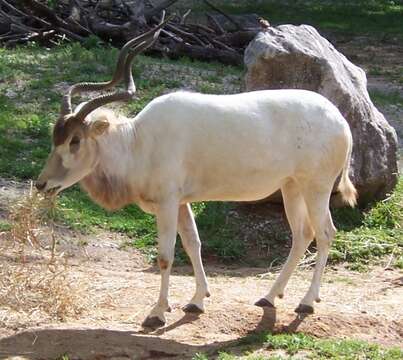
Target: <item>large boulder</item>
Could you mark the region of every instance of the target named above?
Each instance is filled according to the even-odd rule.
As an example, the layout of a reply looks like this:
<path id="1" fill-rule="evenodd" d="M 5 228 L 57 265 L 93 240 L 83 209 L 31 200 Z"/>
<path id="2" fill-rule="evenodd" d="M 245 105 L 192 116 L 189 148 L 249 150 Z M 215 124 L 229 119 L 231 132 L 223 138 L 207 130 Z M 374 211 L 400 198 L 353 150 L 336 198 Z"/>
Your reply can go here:
<path id="1" fill-rule="evenodd" d="M 348 122 L 352 131 L 354 143 L 350 175 L 359 193 L 361 203 L 384 198 L 387 194 L 391 192 L 396 184 L 398 175 L 397 158 L 397 138 L 395 130 L 390 126 L 383 116 L 375 107 L 370 99 L 367 89 L 367 79 L 364 71 L 353 64 L 311 26 L 282 25 L 277 27 L 273 27 L 259 33 L 246 49 L 244 59 L 247 69 L 245 82 L 247 90 L 292 88 L 306 89 L 317 92 L 325 96 L 336 105 Z"/>

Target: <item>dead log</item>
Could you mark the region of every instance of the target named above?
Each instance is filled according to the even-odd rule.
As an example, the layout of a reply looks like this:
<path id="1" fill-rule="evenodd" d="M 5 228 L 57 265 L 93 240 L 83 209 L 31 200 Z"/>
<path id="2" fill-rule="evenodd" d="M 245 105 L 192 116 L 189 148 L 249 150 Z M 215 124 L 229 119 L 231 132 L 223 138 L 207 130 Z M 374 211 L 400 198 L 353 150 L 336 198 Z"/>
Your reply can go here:
<path id="1" fill-rule="evenodd" d="M 212 39 L 212 42 L 217 45 L 221 48 L 226 50 L 228 51 L 237 52 L 237 51 L 224 43 L 218 40 L 214 39 Z"/>
<path id="2" fill-rule="evenodd" d="M 94 34 L 102 39 L 115 45 L 120 46 L 129 39 L 142 33 L 158 23 L 158 14 L 179 0 L 160 0 L 158 4 L 145 5 L 145 0 L 78 0 L 58 0 L 54 9 L 49 8 L 42 0 L 0 0 L 0 43 L 10 45 L 34 40 L 49 44 L 58 42 L 60 38 L 83 42 L 87 36 Z M 202 0 L 210 7 L 222 15 L 212 16 L 206 13 L 209 23 L 205 24 L 186 22 L 190 9 L 182 15 L 175 16 L 162 31 L 159 40 L 150 51 L 154 53 L 163 54 L 176 58 L 183 56 L 208 61 L 219 61 L 226 64 L 237 65 L 242 64 L 243 50 L 256 34 L 258 30 L 252 29 L 242 30 L 242 25 L 236 16 L 228 15 L 207 0 Z M 223 25 L 223 21 L 231 21 L 230 28 L 236 25 L 237 31 L 227 31 L 228 27 Z"/>
<path id="3" fill-rule="evenodd" d="M 110 23 L 97 16 L 94 14 L 89 17 L 88 21 L 91 31 L 102 39 L 108 40 L 109 39 L 116 39 L 123 38 L 124 41 L 127 37 L 127 33 L 130 32 L 131 24 L 128 22 L 124 24 L 120 25 Z"/>
<path id="4" fill-rule="evenodd" d="M 0 35 L 8 33 L 10 30 L 11 23 L 9 22 L 3 21 L 3 19 L 1 19 L 0 26 Z"/>
<path id="5" fill-rule="evenodd" d="M 239 31 L 231 33 L 227 33 L 216 38 L 217 40 L 226 44 L 230 46 L 238 48 L 242 48 L 246 47 L 249 42 L 256 36 L 259 30 L 248 30 L 244 31 Z"/>

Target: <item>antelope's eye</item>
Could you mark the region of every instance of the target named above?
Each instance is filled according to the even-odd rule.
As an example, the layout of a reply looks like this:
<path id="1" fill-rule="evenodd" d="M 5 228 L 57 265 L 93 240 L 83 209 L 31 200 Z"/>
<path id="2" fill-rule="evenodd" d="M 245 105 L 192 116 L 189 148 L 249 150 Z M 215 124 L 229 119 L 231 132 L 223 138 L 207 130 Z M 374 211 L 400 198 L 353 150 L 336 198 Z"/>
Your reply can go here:
<path id="1" fill-rule="evenodd" d="M 77 152 L 80 146 L 80 138 L 77 136 L 73 136 L 70 143 L 70 152 L 74 153 Z"/>

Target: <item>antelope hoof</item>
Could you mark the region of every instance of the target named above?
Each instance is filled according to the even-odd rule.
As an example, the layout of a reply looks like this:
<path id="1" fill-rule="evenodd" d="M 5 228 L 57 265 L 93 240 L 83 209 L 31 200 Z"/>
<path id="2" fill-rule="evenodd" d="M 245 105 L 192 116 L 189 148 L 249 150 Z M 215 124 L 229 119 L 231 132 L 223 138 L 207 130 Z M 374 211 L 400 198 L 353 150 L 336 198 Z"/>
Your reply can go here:
<path id="1" fill-rule="evenodd" d="M 142 326 L 143 328 L 147 328 L 156 329 L 164 326 L 165 324 L 166 323 L 157 317 L 148 317 L 143 321 Z"/>
<path id="2" fill-rule="evenodd" d="M 304 304 L 299 304 L 297 308 L 294 310 L 296 313 L 303 314 L 313 314 L 314 312 L 314 308 L 312 306 Z"/>
<path id="3" fill-rule="evenodd" d="M 185 312 L 188 313 L 199 314 L 204 313 L 204 310 L 203 310 L 196 305 L 194 304 L 190 303 L 186 305 L 181 309 Z"/>
<path id="4" fill-rule="evenodd" d="M 261 307 L 275 308 L 275 306 L 265 298 L 262 298 L 256 302 L 255 303 L 256 306 Z"/>

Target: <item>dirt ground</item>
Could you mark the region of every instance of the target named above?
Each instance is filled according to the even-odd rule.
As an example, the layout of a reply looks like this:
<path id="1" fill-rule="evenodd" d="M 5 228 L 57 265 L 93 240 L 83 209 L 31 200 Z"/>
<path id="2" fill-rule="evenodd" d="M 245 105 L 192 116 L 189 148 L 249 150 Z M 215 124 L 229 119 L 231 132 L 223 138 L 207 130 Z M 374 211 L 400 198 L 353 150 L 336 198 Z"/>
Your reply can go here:
<path id="1" fill-rule="evenodd" d="M 198 352 L 209 352 L 229 346 L 239 339 L 255 331 L 286 332 L 299 331 L 319 337 L 351 338 L 365 340 L 388 346 L 393 345 L 401 346 L 403 342 L 403 272 L 378 266 L 363 274 L 349 271 L 342 266 L 328 268 L 323 281 L 321 296 L 322 302 L 317 304 L 314 315 L 303 317 L 296 315 L 293 310 L 309 286 L 311 269 L 300 269 L 292 278 L 283 300 L 278 301 L 276 310 L 263 310 L 252 304 L 267 292 L 278 272 L 261 268 L 251 268 L 206 265 L 212 296 L 206 301 L 206 313 L 198 316 L 186 314 L 180 309 L 192 296 L 194 289 L 194 280 L 190 266 L 176 267 L 171 280 L 170 297 L 172 312 L 167 314 L 167 324 L 165 328 L 147 333 L 141 327 L 141 323 L 157 298 L 160 280 L 157 268 L 149 265 L 137 250 L 122 248 L 124 237 L 106 233 L 89 236 L 72 236 L 64 231 L 65 239 L 69 238 L 69 242 L 62 241 L 58 251 L 68 253 L 69 262 L 68 273 L 82 286 L 88 300 L 87 309 L 78 317 L 71 317 L 64 323 L 51 321 L 46 317 L 41 318 L 37 313 L 32 319 L 0 308 L 0 322 L 4 326 L 0 331 L 0 359 L 15 356 L 33 359 L 55 359 L 67 353 L 70 359 L 130 359 L 168 358 L 186 359 Z M 0 256 L 1 261 L 11 261 L 4 251 Z"/>
<path id="2" fill-rule="evenodd" d="M 298 316 L 293 310 L 308 288 L 312 272 L 310 268 L 300 268 L 292 277 L 283 299 L 277 301 L 277 308 L 264 311 L 252 304 L 267 293 L 279 270 L 214 264 L 207 264 L 206 268 L 212 296 L 206 301 L 206 313 L 198 316 L 184 313 L 181 309 L 193 295 L 194 280 L 190 266 L 175 267 L 170 286 L 170 297 L 172 312 L 167 314 L 167 326 L 152 332 L 146 332 L 139 326 L 157 299 L 160 281 L 158 269 L 149 265 L 142 254 L 135 250 L 122 246 L 127 239 L 120 235 L 108 233 L 86 236 L 63 229 L 59 233 L 63 237 L 58 252 L 64 252 L 69 259 L 68 272 L 81 286 L 87 300 L 87 309 L 79 316 L 72 316 L 64 322 L 52 321 L 40 314 L 28 318 L 24 315 L 0 308 L 0 358 L 56 359 L 66 354 L 72 359 L 188 359 L 198 352 L 208 353 L 233 344 L 238 340 L 256 331 L 285 332 L 302 332 L 320 337 L 347 338 L 361 339 L 387 346 L 403 346 L 403 271 L 388 269 L 388 258 L 384 262 L 384 266 L 375 267 L 365 273 L 351 272 L 341 265 L 327 268 L 322 284 L 321 293 L 322 302 L 316 305 L 315 314 L 308 316 Z M 403 48 L 392 43 L 374 44 L 367 39 L 337 38 L 338 48 L 354 62 L 368 70 L 375 65 L 394 73 L 401 73 Z M 0 218 L 6 216 L 8 203 L 21 194 L 26 185 L 0 179 Z M 397 91 L 403 95 L 403 83 L 393 81 L 389 76 L 369 76 L 369 88 L 386 93 Z M 403 108 L 386 104 L 381 110 L 397 129 L 402 147 L 403 131 Z M 0 262 L 11 261 L 6 252 L 1 252 Z"/>

